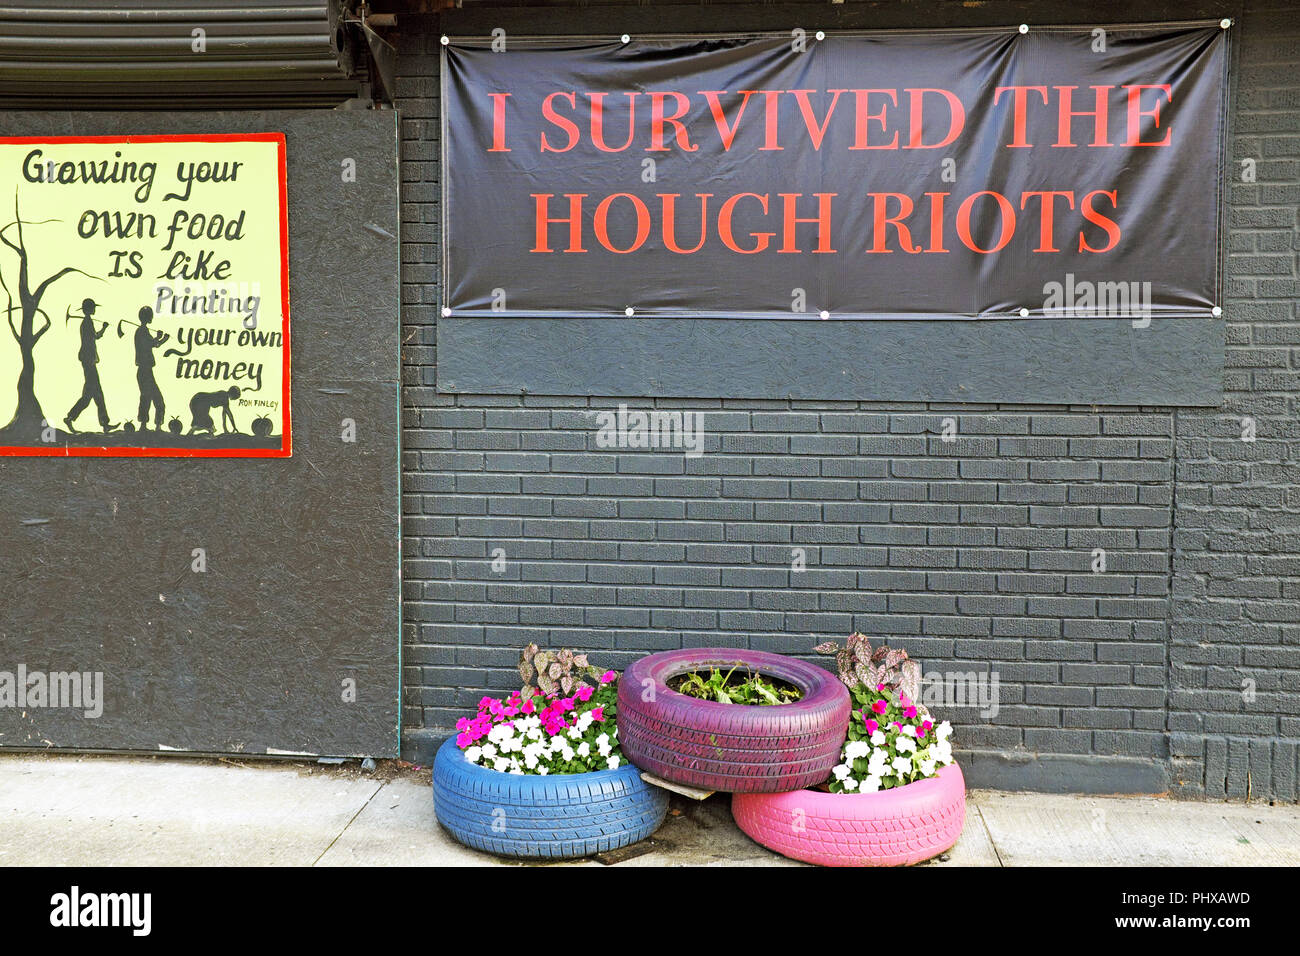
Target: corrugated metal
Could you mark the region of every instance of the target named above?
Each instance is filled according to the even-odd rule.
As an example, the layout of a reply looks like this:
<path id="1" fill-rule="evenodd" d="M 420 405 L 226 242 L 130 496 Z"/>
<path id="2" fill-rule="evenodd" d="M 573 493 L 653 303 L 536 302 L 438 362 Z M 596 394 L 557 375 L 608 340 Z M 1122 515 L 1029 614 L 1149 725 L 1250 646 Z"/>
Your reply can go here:
<path id="1" fill-rule="evenodd" d="M 0 0 L 0 102 L 7 108 L 56 109 L 164 109 L 296 106 L 333 106 L 356 95 L 365 71 L 356 63 L 357 34 L 341 26 L 343 0 L 246 0 L 218 5 L 208 0 L 115 0 L 111 6 L 91 0 Z M 194 49 L 197 30 L 202 30 L 203 52 Z"/>

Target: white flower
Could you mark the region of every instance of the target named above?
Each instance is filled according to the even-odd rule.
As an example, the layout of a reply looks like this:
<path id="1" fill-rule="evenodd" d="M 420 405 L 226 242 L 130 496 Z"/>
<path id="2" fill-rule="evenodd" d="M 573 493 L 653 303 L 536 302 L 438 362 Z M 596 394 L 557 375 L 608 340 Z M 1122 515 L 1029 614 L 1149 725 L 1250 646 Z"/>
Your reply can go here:
<path id="1" fill-rule="evenodd" d="M 915 725 L 907 724 L 902 726 L 901 733 L 911 738 L 916 738 L 916 730 Z"/>
<path id="2" fill-rule="evenodd" d="M 881 776 L 872 774 L 867 776 L 863 782 L 863 789 L 868 792 L 877 792 L 881 786 Z"/>
<path id="3" fill-rule="evenodd" d="M 900 736 L 895 742 L 895 748 L 899 754 L 903 754 L 916 751 L 916 747 L 915 743 L 911 738 Z"/>
<path id="4" fill-rule="evenodd" d="M 587 758 L 590 754 L 590 746 L 588 742 L 584 741 L 577 747 L 576 752 L 579 757 Z"/>
<path id="5" fill-rule="evenodd" d="M 935 775 L 935 762 L 932 760 L 924 760 L 919 763 L 920 771 L 924 777 L 930 777 Z"/>
<path id="6" fill-rule="evenodd" d="M 897 771 L 900 777 L 912 771 L 912 761 L 907 756 L 898 756 L 891 762 L 891 766 Z"/>
<path id="7" fill-rule="evenodd" d="M 575 740 L 580 739 L 582 735 L 577 726 L 569 728 L 567 732 L 568 739 Z"/>
<path id="8" fill-rule="evenodd" d="M 851 771 L 851 768 L 845 764 L 834 766 L 833 773 L 836 779 L 842 781 L 848 777 Z"/>
<path id="9" fill-rule="evenodd" d="M 941 742 L 951 735 L 952 731 L 951 724 L 946 719 L 935 728 L 935 734 Z"/>
<path id="10" fill-rule="evenodd" d="M 608 756 L 608 769 L 614 770 L 618 768 L 621 762 L 619 756 Z"/>
<path id="11" fill-rule="evenodd" d="M 493 768 L 494 769 L 499 772 L 505 772 L 509 769 L 510 761 L 504 758 L 498 758 L 494 761 Z"/>
<path id="12" fill-rule="evenodd" d="M 491 744 L 482 745 L 481 752 L 483 757 L 489 760 L 495 760 L 497 756 L 497 748 Z"/>
<path id="13" fill-rule="evenodd" d="M 549 772 L 549 768 L 543 765 L 539 767 L 538 771 L 539 775 L 547 775 Z"/>
<path id="14" fill-rule="evenodd" d="M 858 788 L 858 781 L 852 777 L 848 777 L 843 782 L 844 789 L 851 792 Z"/>
<path id="15" fill-rule="evenodd" d="M 866 757 L 871 751 L 871 747 L 868 742 L 860 740 L 847 741 L 844 749 L 844 753 L 846 760 L 851 761 L 862 757 Z"/>
<path id="16" fill-rule="evenodd" d="M 886 742 L 886 736 L 882 731 L 878 730 L 873 732 L 870 738 L 870 742 L 877 747 L 883 746 Z"/>
<path id="17" fill-rule="evenodd" d="M 575 725 L 580 732 L 585 732 L 590 726 L 594 720 L 593 714 L 589 711 L 581 714 L 578 718 Z"/>
<path id="18" fill-rule="evenodd" d="M 472 763 L 478 763 L 482 754 L 482 748 L 478 746 L 471 746 L 464 751 L 466 760 Z"/>

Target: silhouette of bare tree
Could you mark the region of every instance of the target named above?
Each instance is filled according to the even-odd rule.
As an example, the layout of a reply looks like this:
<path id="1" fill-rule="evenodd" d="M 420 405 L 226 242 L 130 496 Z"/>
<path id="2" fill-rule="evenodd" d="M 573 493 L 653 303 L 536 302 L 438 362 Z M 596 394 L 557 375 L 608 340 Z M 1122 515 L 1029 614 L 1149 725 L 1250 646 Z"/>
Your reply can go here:
<path id="1" fill-rule="evenodd" d="M 4 278 L 4 270 L 0 263 L 0 284 L 8 298 L 6 317 L 10 331 L 20 350 L 22 362 L 16 385 L 18 398 L 15 413 L 9 423 L 0 428 L 0 444 L 18 445 L 34 443 L 41 440 L 45 418 L 34 390 L 35 376 L 35 347 L 51 326 L 52 322 L 48 314 L 40 305 L 50 285 L 72 272 L 104 281 L 76 267 L 66 266 L 36 284 L 33 290 L 31 283 L 29 255 L 23 233 L 23 225 L 34 226 L 59 220 L 24 221 L 19 212 L 18 192 L 16 188 L 14 220 L 0 227 L 0 242 L 18 255 L 17 287 L 18 303 L 14 302 L 14 292 Z M 21 312 L 21 322 L 15 325 L 14 311 Z M 38 315 L 45 321 L 38 330 L 35 325 Z M 16 228 L 17 242 L 6 233 Z"/>

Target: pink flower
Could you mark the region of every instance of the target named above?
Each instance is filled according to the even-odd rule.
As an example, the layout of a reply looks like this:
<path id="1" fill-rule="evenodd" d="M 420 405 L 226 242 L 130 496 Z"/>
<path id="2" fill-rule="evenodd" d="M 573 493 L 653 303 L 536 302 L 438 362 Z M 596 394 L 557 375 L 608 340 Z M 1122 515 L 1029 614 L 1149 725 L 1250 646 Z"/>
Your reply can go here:
<path id="1" fill-rule="evenodd" d="M 592 697 L 592 689 L 585 685 L 578 689 L 575 695 L 579 701 L 586 702 Z"/>
<path id="2" fill-rule="evenodd" d="M 873 719 L 869 719 L 864 723 L 869 734 L 873 734 L 877 731 L 879 726 L 877 722 Z"/>
<path id="3" fill-rule="evenodd" d="M 888 708 L 886 701 L 882 699 L 878 699 L 872 703 L 871 708 L 874 713 L 878 715 L 884 714 Z"/>
<path id="4" fill-rule="evenodd" d="M 531 715 L 535 712 L 536 708 L 531 698 L 523 702 L 521 709 L 523 713 Z"/>
<path id="5" fill-rule="evenodd" d="M 462 749 L 464 749 L 472 743 L 472 738 L 466 733 L 462 733 L 457 736 L 457 746 Z"/>
<path id="6" fill-rule="evenodd" d="M 909 699 L 906 694 L 900 693 L 899 698 L 900 704 L 905 707 L 909 706 L 913 703 Z"/>
<path id="7" fill-rule="evenodd" d="M 457 730 L 463 732 L 467 730 L 470 724 L 469 718 L 461 717 L 456 722 L 455 726 Z"/>
<path id="8" fill-rule="evenodd" d="M 882 682 L 877 685 L 877 691 L 883 691 L 885 686 Z"/>
<path id="9" fill-rule="evenodd" d="M 933 724 L 929 719 L 925 719 L 922 723 L 922 728 L 927 731 L 933 728 Z"/>
<path id="10" fill-rule="evenodd" d="M 893 722 L 893 726 L 896 730 L 901 732 L 903 726 L 898 722 Z"/>
<path id="11" fill-rule="evenodd" d="M 480 699 L 478 706 L 480 710 L 487 708 L 495 702 L 491 697 L 485 696 Z"/>
<path id="12" fill-rule="evenodd" d="M 607 684 L 617 679 L 617 672 L 613 670 L 607 670 L 600 678 L 601 684 Z"/>
<path id="13" fill-rule="evenodd" d="M 926 738 L 927 732 L 924 728 L 917 730 L 917 738 L 922 740 Z"/>
<path id="14" fill-rule="evenodd" d="M 904 716 L 910 719 L 915 718 L 918 712 L 915 706 L 908 705 L 904 711 Z"/>
<path id="15" fill-rule="evenodd" d="M 603 706 L 594 708 L 591 712 L 594 719 L 599 722 L 605 720 Z"/>

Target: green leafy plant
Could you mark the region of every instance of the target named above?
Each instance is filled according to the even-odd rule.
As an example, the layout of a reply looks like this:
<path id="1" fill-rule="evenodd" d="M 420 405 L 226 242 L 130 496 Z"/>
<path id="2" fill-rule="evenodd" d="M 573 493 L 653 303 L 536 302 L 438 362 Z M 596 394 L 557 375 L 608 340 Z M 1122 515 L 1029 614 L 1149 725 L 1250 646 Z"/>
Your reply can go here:
<path id="1" fill-rule="evenodd" d="M 564 648 L 557 651 L 540 650 L 535 643 L 529 643 L 521 653 L 518 671 L 524 683 L 522 693 L 525 698 L 532 697 L 537 689 L 547 696 L 559 693 L 568 696 L 575 688 L 585 685 L 593 688 L 599 686 L 602 671 L 588 662 L 586 655 Z"/>
<path id="2" fill-rule="evenodd" d="M 839 679 L 850 689 L 859 684 L 872 692 L 879 690 L 905 694 L 913 700 L 920 698 L 921 671 L 919 662 L 910 660 L 906 651 L 882 645 L 873 649 L 869 639 L 860 633 L 856 632 L 849 636 L 843 648 L 836 641 L 828 641 L 814 648 L 818 654 L 835 655 Z"/>
<path id="3" fill-rule="evenodd" d="M 759 672 L 746 671 L 743 679 L 733 679 L 738 665 L 725 673 L 717 668 L 711 668 L 707 678 L 697 672 L 689 672 L 672 679 L 670 686 L 679 693 L 697 698 L 727 704 L 762 705 L 780 705 L 798 700 L 802 695 L 798 689 L 782 681 L 764 678 Z"/>

